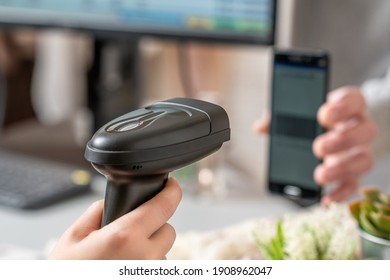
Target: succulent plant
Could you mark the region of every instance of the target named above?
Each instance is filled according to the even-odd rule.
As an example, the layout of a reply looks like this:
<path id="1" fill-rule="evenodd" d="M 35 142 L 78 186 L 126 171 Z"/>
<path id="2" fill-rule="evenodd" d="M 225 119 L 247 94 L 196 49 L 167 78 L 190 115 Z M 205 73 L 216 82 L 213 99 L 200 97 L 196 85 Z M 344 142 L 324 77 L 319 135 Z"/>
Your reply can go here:
<path id="1" fill-rule="evenodd" d="M 370 234 L 383 239 L 390 240 L 390 194 L 386 194 L 382 192 L 376 187 L 367 187 L 363 188 L 361 192 L 364 199 L 359 201 L 350 202 L 349 207 L 350 211 L 354 217 L 358 222 L 361 229 Z"/>

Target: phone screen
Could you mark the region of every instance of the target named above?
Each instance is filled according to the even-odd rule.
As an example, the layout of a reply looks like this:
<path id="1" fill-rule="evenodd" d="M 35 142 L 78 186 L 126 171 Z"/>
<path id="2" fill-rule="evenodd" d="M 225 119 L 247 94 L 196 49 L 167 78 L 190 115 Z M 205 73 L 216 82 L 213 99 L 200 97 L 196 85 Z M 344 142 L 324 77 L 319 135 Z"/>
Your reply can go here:
<path id="1" fill-rule="evenodd" d="M 326 54 L 305 54 L 275 53 L 273 71 L 272 112 L 270 134 L 270 146 L 269 179 L 271 189 L 290 195 L 303 196 L 318 196 L 321 188 L 315 183 L 313 176 L 314 170 L 320 161 L 313 153 L 312 144 L 317 135 L 322 134 L 323 128 L 317 123 L 317 111 L 324 102 L 328 88 L 328 60 Z"/>

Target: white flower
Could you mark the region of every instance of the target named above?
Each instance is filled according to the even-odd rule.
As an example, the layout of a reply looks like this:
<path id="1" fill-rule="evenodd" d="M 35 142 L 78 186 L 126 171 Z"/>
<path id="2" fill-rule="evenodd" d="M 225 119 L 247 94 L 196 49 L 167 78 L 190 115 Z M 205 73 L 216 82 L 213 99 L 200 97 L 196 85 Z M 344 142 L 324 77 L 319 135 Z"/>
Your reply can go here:
<path id="1" fill-rule="evenodd" d="M 309 259 L 349 259 L 354 256 L 355 251 L 358 238 L 357 234 L 356 225 L 345 206 L 333 204 L 328 208 L 323 208 L 319 207 L 296 215 L 286 215 L 283 219 L 282 228 L 283 226 L 284 242 L 283 247 L 285 255 L 285 259 L 294 259 L 298 260 Z M 263 235 L 259 232 L 258 236 Z M 272 236 L 267 239 L 271 240 Z"/>
<path id="2" fill-rule="evenodd" d="M 285 241 L 284 250 L 286 255 L 286 259 L 295 260 L 312 260 L 318 258 L 317 251 L 314 238 L 312 234 L 305 228 L 305 224 L 300 224 L 295 228 L 285 229 Z"/>
<path id="3" fill-rule="evenodd" d="M 317 207 L 297 214 L 293 214 L 282 217 L 282 227 L 284 243 L 282 245 L 285 259 L 299 260 L 314 259 L 349 259 L 354 256 L 358 242 L 358 235 L 356 223 L 345 205 L 334 204 L 327 208 Z M 174 259 L 230 259 L 259 258 L 258 249 L 255 241 L 265 244 L 272 245 L 272 240 L 281 240 L 277 236 L 277 220 L 268 218 L 252 220 L 219 230 L 207 232 L 195 232 L 179 235 L 167 258 Z"/>

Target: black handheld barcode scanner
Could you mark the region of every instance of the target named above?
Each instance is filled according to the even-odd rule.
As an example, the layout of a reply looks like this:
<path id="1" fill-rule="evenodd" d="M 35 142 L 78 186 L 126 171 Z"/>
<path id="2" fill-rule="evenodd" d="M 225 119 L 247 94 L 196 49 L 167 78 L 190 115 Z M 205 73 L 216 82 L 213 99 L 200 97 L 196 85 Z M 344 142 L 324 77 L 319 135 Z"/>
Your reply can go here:
<path id="1" fill-rule="evenodd" d="M 229 120 L 226 112 L 222 107 L 203 101 L 185 98 L 175 98 L 163 102 L 159 102 L 147 107 L 130 112 L 110 122 L 99 129 L 88 143 L 85 152 L 85 158 L 92 163 L 93 167 L 107 178 L 107 184 L 102 222 L 102 227 L 134 209 L 154 196 L 162 190 L 169 172 L 199 160 L 216 151 L 222 146 L 223 142 L 230 140 L 230 133 Z"/>

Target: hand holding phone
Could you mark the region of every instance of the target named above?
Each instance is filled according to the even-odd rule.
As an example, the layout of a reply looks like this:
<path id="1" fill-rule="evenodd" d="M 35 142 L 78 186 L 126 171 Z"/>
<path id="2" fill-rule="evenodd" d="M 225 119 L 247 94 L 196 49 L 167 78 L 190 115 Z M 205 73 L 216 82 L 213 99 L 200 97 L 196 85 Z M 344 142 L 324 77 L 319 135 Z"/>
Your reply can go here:
<path id="1" fill-rule="evenodd" d="M 358 87 L 346 86 L 334 90 L 328 94 L 326 103 L 322 105 L 318 112 L 318 120 L 328 131 L 315 139 L 313 146 L 314 153 L 320 158 L 323 158 L 323 163 L 316 167 L 314 174 L 316 181 L 322 184 L 327 184 L 331 183 L 335 187 L 322 198 L 321 203 L 327 205 L 333 201 L 339 201 L 343 200 L 356 191 L 362 176 L 372 167 L 374 162 L 373 151 L 370 147 L 377 134 L 377 128 L 375 123 L 366 111 L 366 103 L 363 93 Z"/>
<path id="2" fill-rule="evenodd" d="M 314 180 L 313 174 L 316 167 L 321 161 L 313 154 L 312 145 L 315 138 L 324 131 L 317 121 L 317 111 L 324 102 L 328 91 L 329 56 L 323 51 L 295 51 L 275 51 L 274 56 L 273 71 L 270 140 L 269 163 L 269 187 L 270 191 L 285 195 L 301 205 L 308 205 L 317 202 L 321 199 L 321 187 Z"/>

